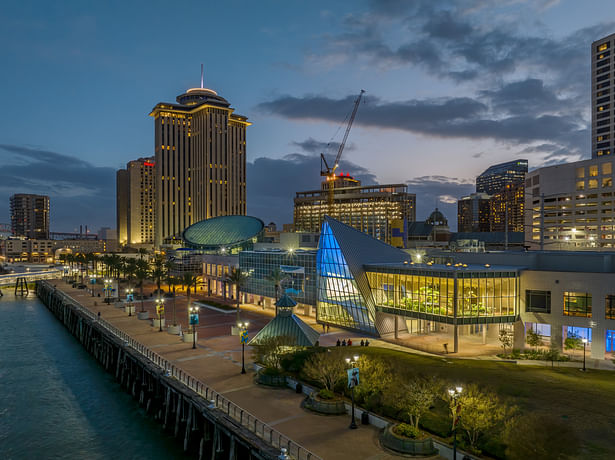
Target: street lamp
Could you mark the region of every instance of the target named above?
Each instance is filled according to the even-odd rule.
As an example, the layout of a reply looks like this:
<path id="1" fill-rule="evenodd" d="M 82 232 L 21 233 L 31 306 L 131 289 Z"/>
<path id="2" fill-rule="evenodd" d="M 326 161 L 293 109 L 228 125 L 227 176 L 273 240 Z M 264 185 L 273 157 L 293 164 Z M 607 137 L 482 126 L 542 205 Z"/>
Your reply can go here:
<path id="1" fill-rule="evenodd" d="M 458 401 L 463 389 L 461 386 L 458 386 L 453 389 L 449 389 L 448 392 L 453 402 L 453 433 L 454 437 L 453 442 L 453 460 L 456 460 L 457 456 L 456 457 L 457 446 L 456 433 L 457 427 L 460 417 L 460 413 L 461 407 Z"/>
<path id="2" fill-rule="evenodd" d="M 358 364 L 359 356 L 355 355 L 352 359 L 348 358 L 344 359 L 349 366 L 348 377 L 348 385 L 351 389 L 351 399 L 352 403 L 351 408 L 351 422 L 349 428 L 352 429 L 356 429 L 357 427 L 355 420 L 354 388 L 356 386 L 359 384 L 359 371 Z"/>
<path id="3" fill-rule="evenodd" d="M 190 306 L 189 309 L 189 321 L 192 329 L 193 341 L 193 349 L 196 349 L 196 325 L 198 325 L 199 319 L 198 314 L 199 308 L 196 306 Z"/>
<path id="4" fill-rule="evenodd" d="M 237 324 L 237 328 L 241 329 L 240 336 L 240 340 L 242 347 L 242 367 L 241 374 L 246 374 L 245 365 L 245 345 L 248 340 L 248 330 L 249 322 L 245 321 L 246 322 L 241 322 Z"/>
<path id="5" fill-rule="evenodd" d="M 105 298 L 104 302 L 108 304 L 110 303 L 109 300 L 112 283 L 112 280 L 110 279 L 106 279 L 104 280 Z"/>
<path id="6" fill-rule="evenodd" d="M 588 339 L 586 338 L 582 338 L 583 348 L 583 366 L 582 371 L 586 372 L 586 346 L 588 342 Z"/>
<path id="7" fill-rule="evenodd" d="M 126 300 L 128 303 L 128 309 L 129 315 L 127 316 L 132 316 L 133 302 L 134 297 L 133 296 L 134 289 L 132 288 L 128 288 L 125 290 L 126 294 Z"/>
<path id="8" fill-rule="evenodd" d="M 156 310 L 158 314 L 159 324 L 159 332 L 162 332 L 162 321 L 161 323 L 162 318 L 162 314 L 164 311 L 164 298 L 157 298 L 155 302 L 156 304 Z"/>

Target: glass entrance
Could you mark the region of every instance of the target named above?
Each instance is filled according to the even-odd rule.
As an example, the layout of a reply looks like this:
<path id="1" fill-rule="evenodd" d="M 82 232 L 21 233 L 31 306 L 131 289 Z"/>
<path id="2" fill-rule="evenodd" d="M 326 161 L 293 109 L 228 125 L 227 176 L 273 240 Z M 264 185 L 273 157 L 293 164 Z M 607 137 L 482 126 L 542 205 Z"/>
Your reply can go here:
<path id="1" fill-rule="evenodd" d="M 607 330 L 606 333 L 606 352 L 615 352 L 615 330 Z"/>

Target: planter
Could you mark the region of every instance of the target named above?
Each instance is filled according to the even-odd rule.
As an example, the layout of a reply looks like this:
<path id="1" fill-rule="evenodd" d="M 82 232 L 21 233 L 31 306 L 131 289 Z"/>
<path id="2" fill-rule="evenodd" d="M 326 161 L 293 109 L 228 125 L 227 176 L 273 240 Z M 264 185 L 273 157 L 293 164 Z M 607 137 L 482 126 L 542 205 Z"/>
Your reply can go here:
<path id="1" fill-rule="evenodd" d="M 430 456 L 434 455 L 438 452 L 434 447 L 433 439 L 430 437 L 423 439 L 412 439 L 400 436 L 394 433 L 393 430 L 394 425 L 388 425 L 381 434 L 380 437 L 381 444 L 385 447 L 394 451 L 415 456 Z"/>
<path id="2" fill-rule="evenodd" d="M 160 327 L 164 328 L 165 326 L 165 318 L 161 318 L 160 320 L 157 318 L 153 319 L 152 320 L 152 326 L 156 328 L 160 328 Z M 159 324 L 162 323 L 162 325 Z"/>
<path id="3" fill-rule="evenodd" d="M 148 320 L 149 318 L 149 311 L 139 311 L 137 314 L 139 320 Z"/>
<path id="4" fill-rule="evenodd" d="M 124 308 L 126 313 L 132 315 L 134 315 L 135 311 L 135 307 L 133 306 L 126 305 Z"/>
<path id="5" fill-rule="evenodd" d="M 315 412 L 323 414 L 332 415 L 341 415 L 346 414 L 346 407 L 344 401 L 341 399 L 336 399 L 328 400 L 322 399 L 317 396 L 310 395 L 306 398 L 305 403 L 305 407 Z"/>
<path id="6" fill-rule="evenodd" d="M 195 340 L 198 340 L 198 332 L 184 332 L 182 338 L 183 342 L 188 343 L 193 343 L 193 334 L 197 335 L 196 336 Z"/>
<path id="7" fill-rule="evenodd" d="M 174 335 L 180 335 L 181 333 L 181 325 L 169 325 L 167 329 L 168 333 Z"/>
<path id="8" fill-rule="evenodd" d="M 281 374 L 268 374 L 264 372 L 264 369 L 262 369 L 257 372 L 256 379 L 257 383 L 268 386 L 277 387 L 287 387 L 286 376 Z"/>

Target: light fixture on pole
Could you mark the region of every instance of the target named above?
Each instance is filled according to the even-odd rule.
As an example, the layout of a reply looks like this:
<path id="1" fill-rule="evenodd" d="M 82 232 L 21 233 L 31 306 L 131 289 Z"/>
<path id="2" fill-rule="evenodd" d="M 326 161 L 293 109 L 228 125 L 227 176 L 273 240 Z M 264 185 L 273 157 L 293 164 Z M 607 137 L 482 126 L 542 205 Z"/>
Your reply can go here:
<path id="1" fill-rule="evenodd" d="M 583 366 L 582 371 L 586 372 L 586 346 L 588 342 L 588 339 L 586 338 L 582 338 L 583 348 Z"/>
<path id="2" fill-rule="evenodd" d="M 125 290 L 126 294 L 126 300 L 128 304 L 128 311 L 129 315 L 127 316 L 132 316 L 133 302 L 134 297 L 133 295 L 134 289 L 132 288 L 128 288 Z"/>
<path id="3" fill-rule="evenodd" d="M 458 386 L 453 389 L 449 389 L 448 392 L 453 402 L 452 406 L 453 416 L 453 460 L 456 460 L 457 442 L 456 433 L 460 418 L 461 406 L 458 401 L 463 389 L 461 386 Z"/>
<path id="4" fill-rule="evenodd" d="M 241 322 L 236 325 L 241 330 L 240 335 L 240 340 L 242 347 L 242 367 L 241 374 L 246 374 L 245 365 L 245 345 L 248 341 L 248 328 L 249 324 L 246 320 L 245 322 Z"/>
<path id="5" fill-rule="evenodd" d="M 192 329 L 193 340 L 193 344 L 192 348 L 196 350 L 196 327 L 199 323 L 199 316 L 198 314 L 199 308 L 195 306 L 190 306 L 189 309 L 189 322 Z"/>
<path id="6" fill-rule="evenodd" d="M 156 306 L 156 310 L 158 315 L 159 325 L 159 332 L 162 332 L 162 316 L 164 312 L 164 299 L 159 297 L 155 300 Z"/>
<path id="7" fill-rule="evenodd" d="M 359 369 L 358 365 L 359 357 L 360 356 L 356 355 L 352 358 L 346 358 L 345 361 L 349 365 L 348 374 L 348 387 L 351 388 L 351 422 L 349 426 L 350 429 L 356 429 L 357 427 L 355 420 L 354 388 L 359 384 Z"/>

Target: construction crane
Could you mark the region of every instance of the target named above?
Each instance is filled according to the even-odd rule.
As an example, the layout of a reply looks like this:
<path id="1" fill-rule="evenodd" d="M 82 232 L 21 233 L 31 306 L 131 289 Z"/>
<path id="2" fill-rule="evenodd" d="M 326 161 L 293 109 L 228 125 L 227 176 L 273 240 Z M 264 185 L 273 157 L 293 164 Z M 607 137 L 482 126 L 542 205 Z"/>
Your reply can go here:
<path id="1" fill-rule="evenodd" d="M 357 112 L 360 102 L 365 91 L 362 89 L 355 101 L 353 110 L 348 122 L 342 141 L 340 144 L 335 161 L 332 167 L 329 166 L 323 153 L 321 153 L 321 176 L 326 177 L 326 181 L 328 182 L 328 212 L 330 215 L 333 206 L 335 182 L 336 180 L 335 172 L 338 167 L 346 142 Z"/>

